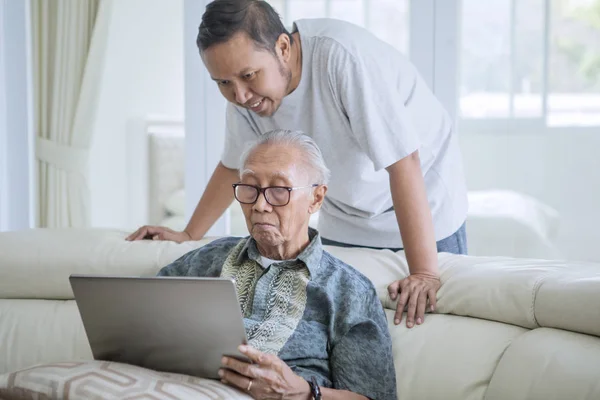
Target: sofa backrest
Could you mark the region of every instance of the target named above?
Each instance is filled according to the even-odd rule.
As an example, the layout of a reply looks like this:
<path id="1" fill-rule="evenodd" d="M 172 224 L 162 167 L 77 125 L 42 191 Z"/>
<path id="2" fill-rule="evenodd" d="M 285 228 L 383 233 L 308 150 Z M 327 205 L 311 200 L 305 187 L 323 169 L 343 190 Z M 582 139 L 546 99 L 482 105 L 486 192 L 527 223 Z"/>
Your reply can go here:
<path id="1" fill-rule="evenodd" d="M 443 285 L 438 294 L 438 312 L 479 318 L 511 324 L 530 329 L 540 327 L 557 328 L 591 335 L 600 336 L 600 265 L 588 263 L 500 258 L 487 258 L 439 254 L 439 265 Z M 114 230 L 98 229 L 39 229 L 19 232 L 0 233 L 0 298 L 55 299 L 72 299 L 73 295 L 68 280 L 70 274 L 94 274 L 148 276 L 155 275 L 159 269 L 186 253 L 209 242 L 215 238 L 179 244 L 173 242 L 153 241 L 128 242 L 124 240 L 126 233 Z M 326 250 L 363 273 L 374 283 L 384 307 L 394 309 L 395 305 L 388 296 L 386 285 L 409 274 L 404 252 L 397 252 L 325 246 Z"/>

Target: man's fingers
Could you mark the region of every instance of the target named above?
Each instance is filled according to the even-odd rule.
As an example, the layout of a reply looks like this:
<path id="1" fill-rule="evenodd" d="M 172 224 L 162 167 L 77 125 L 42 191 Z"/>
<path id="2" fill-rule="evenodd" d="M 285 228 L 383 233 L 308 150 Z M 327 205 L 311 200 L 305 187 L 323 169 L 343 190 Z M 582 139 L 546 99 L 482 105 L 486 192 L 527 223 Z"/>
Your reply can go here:
<path id="1" fill-rule="evenodd" d="M 151 237 L 162 234 L 165 230 L 165 228 L 158 226 L 147 226 L 146 225 L 144 234 L 142 238 Z"/>
<path id="2" fill-rule="evenodd" d="M 142 226 L 144 227 L 141 227 L 129 235 L 126 239 L 127 240 L 137 240 L 137 239 L 143 231 L 145 231 L 146 226 Z"/>
<path id="3" fill-rule="evenodd" d="M 180 232 L 177 232 L 165 227 L 157 227 L 156 233 L 157 231 L 158 240 L 170 241 L 174 241 L 178 243 L 181 243 L 181 237 Z"/>
<path id="4" fill-rule="evenodd" d="M 244 376 L 233 371 L 225 369 L 219 370 L 219 375 L 223 383 L 236 387 L 243 391 L 247 390 L 249 383 L 252 378 Z"/>
<path id="5" fill-rule="evenodd" d="M 418 298 L 416 312 L 416 324 L 419 325 L 423 323 L 425 315 L 425 311 L 427 304 L 427 295 L 428 291 L 423 290 L 418 293 Z"/>
<path id="6" fill-rule="evenodd" d="M 409 295 L 408 294 L 408 290 L 402 290 L 400 293 L 396 309 L 396 312 L 394 318 L 394 322 L 397 326 L 402 321 L 402 317 L 406 303 L 408 300 Z"/>
<path id="7" fill-rule="evenodd" d="M 243 376 L 251 378 L 257 378 L 257 371 L 255 366 L 244 361 L 239 360 L 231 357 L 222 357 L 222 365 L 226 368 L 234 371 Z"/>
<path id="8" fill-rule="evenodd" d="M 436 298 L 437 294 L 436 290 L 432 289 L 430 289 L 428 293 L 428 296 L 430 304 L 430 309 L 432 312 L 436 310 L 437 304 L 437 300 Z"/>
<path id="9" fill-rule="evenodd" d="M 265 354 L 256 349 L 251 346 L 246 345 L 242 345 L 238 347 L 239 351 L 246 356 L 255 363 L 264 366 L 270 366 L 274 364 L 275 360 L 267 354 Z"/>
<path id="10" fill-rule="evenodd" d="M 144 236 L 145 234 L 145 227 L 141 227 L 143 228 L 140 228 L 133 233 L 129 235 L 126 239 L 127 240 L 133 241 L 138 240 Z"/>
<path id="11" fill-rule="evenodd" d="M 408 301 L 407 318 L 406 324 L 408 328 L 412 328 L 414 326 L 416 309 L 417 309 L 417 304 L 418 300 L 419 290 L 416 288 L 410 292 L 410 296 Z"/>
<path id="12" fill-rule="evenodd" d="M 177 232 L 165 227 L 159 226 L 143 226 L 133 233 L 126 237 L 126 240 L 131 241 L 142 240 L 148 238 L 154 240 L 176 241 L 176 242 L 180 243 L 187 240 L 192 240 L 191 236 L 186 232 Z"/>
<path id="13" fill-rule="evenodd" d="M 403 314 L 403 305 L 400 304 L 400 301 L 397 305 L 396 310 L 394 317 L 394 323 L 395 325 L 399 325 L 402 320 Z"/>
<path id="14" fill-rule="evenodd" d="M 130 235 L 133 241 L 139 240 L 143 240 L 149 238 L 156 240 L 161 240 L 159 235 L 165 231 L 165 228 L 152 226 L 143 226 L 134 233 L 135 234 Z"/>
<path id="15" fill-rule="evenodd" d="M 151 236 L 152 240 L 170 240 L 168 236 L 170 232 L 169 231 L 168 229 L 161 227 L 150 227 L 147 232 L 147 235 Z"/>
<path id="16" fill-rule="evenodd" d="M 388 286 L 388 292 L 390 296 L 391 300 L 395 301 L 396 299 L 400 288 L 401 282 L 400 280 L 396 281 L 395 281 Z"/>

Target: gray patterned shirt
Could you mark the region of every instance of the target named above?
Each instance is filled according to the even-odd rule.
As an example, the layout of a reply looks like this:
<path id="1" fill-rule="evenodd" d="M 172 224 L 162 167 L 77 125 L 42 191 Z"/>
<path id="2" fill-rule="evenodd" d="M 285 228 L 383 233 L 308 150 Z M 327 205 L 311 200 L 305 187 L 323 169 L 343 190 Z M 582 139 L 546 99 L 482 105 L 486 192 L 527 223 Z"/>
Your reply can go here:
<path id="1" fill-rule="evenodd" d="M 296 259 L 274 263 L 265 269 L 261 264 L 261 257 L 254 240 L 250 237 L 242 239 L 233 237 L 220 239 L 186 254 L 160 271 L 159 276 L 229 277 L 235 280 L 238 299 L 241 306 L 249 344 L 261 351 L 276 355 L 290 366 L 294 372 L 306 379 L 315 376 L 320 386 L 350 391 L 374 399 L 396 399 L 396 385 L 391 342 L 384 311 L 371 282 L 364 275 L 322 249 L 320 235 L 312 228 L 309 233 L 311 242 Z"/>

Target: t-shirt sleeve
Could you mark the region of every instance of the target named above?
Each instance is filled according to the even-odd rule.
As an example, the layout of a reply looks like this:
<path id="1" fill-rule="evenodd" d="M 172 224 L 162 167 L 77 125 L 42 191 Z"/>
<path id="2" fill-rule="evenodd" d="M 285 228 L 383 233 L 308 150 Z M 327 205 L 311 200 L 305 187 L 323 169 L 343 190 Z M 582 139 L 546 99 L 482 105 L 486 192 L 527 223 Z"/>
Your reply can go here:
<path id="1" fill-rule="evenodd" d="M 329 64 L 330 79 L 335 97 L 339 99 L 341 108 L 348 118 L 353 133 L 360 146 L 369 157 L 377 171 L 387 167 L 415 152 L 420 146 L 419 135 L 404 104 L 406 94 L 401 94 L 398 79 L 414 79 L 416 84 L 416 74 L 408 73 L 404 77 L 400 77 L 400 67 L 382 57 L 371 54 L 357 56 L 347 50 L 340 44 L 335 44 L 332 48 Z"/>
<path id="2" fill-rule="evenodd" d="M 224 148 L 221 159 L 222 164 L 226 167 L 232 169 L 239 169 L 239 163 L 241 155 L 250 143 L 258 138 L 258 133 L 253 126 L 248 116 L 244 115 L 242 111 L 232 104 L 228 102 L 226 113 L 226 128 Z"/>
<path id="3" fill-rule="evenodd" d="M 362 309 L 353 311 L 362 317 L 355 322 L 345 334 L 337 340 L 332 350 L 330 358 L 334 388 L 353 392 L 374 400 L 393 400 L 397 399 L 395 369 L 393 361 L 392 346 L 391 340 L 384 311 L 374 289 L 372 288 L 371 293 L 362 298 L 360 303 L 354 306 Z"/>

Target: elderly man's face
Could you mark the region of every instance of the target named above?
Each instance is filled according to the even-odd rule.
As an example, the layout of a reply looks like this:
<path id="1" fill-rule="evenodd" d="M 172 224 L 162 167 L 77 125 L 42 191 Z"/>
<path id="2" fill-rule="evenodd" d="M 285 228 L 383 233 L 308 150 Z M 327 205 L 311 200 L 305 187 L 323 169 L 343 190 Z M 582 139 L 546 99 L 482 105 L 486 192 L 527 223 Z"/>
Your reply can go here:
<path id="1" fill-rule="evenodd" d="M 257 241 L 259 248 L 271 250 L 276 247 L 300 247 L 306 243 L 308 224 L 310 216 L 320 208 L 326 191 L 326 186 L 322 185 L 314 188 L 308 188 L 291 191 L 289 204 L 278 207 L 270 205 L 261 193 L 255 204 L 241 204 L 245 216 L 248 229 L 253 238 Z M 263 188 L 274 186 L 299 187 L 310 186 L 316 183 L 311 180 L 312 175 L 310 167 L 304 162 L 301 151 L 295 148 L 278 145 L 261 145 L 251 153 L 242 171 L 241 182 L 245 184 L 254 185 Z"/>
<path id="2" fill-rule="evenodd" d="M 276 55 L 263 49 L 258 49 L 253 41 L 245 34 L 237 34 L 227 42 L 211 46 L 203 52 L 202 57 L 204 63 L 213 80 L 217 83 L 222 95 L 230 102 L 250 110 L 263 117 L 273 115 L 288 92 L 291 79 L 291 71 L 287 64 L 289 60 L 290 44 L 289 39 L 283 35 L 276 45 Z"/>

